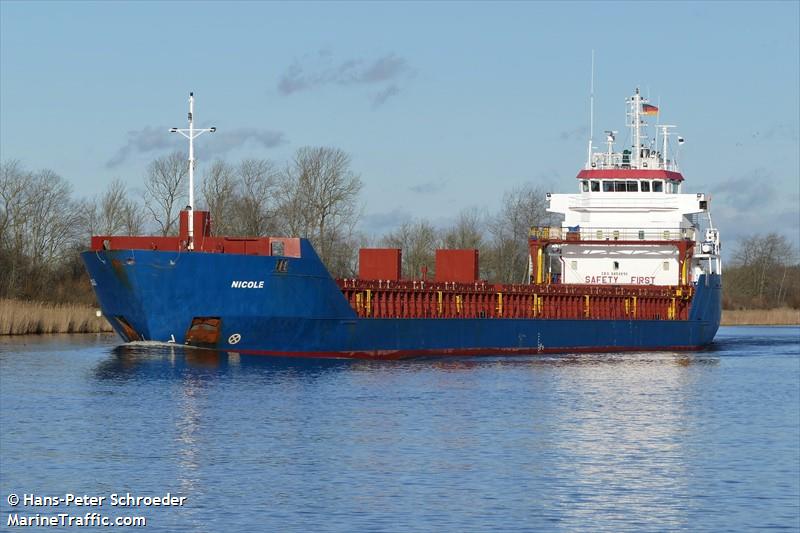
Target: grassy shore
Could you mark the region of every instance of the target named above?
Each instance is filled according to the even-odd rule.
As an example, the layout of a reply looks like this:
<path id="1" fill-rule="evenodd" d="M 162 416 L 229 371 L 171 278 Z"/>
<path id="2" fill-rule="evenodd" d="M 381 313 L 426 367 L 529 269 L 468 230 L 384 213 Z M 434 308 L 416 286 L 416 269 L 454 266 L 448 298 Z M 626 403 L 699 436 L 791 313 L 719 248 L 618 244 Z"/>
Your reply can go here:
<path id="1" fill-rule="evenodd" d="M 800 310 L 788 308 L 777 308 L 773 309 L 759 309 L 737 310 L 723 310 L 721 324 L 724 325 L 796 325 L 800 324 Z"/>
<path id="2" fill-rule="evenodd" d="M 85 333 L 108 332 L 113 330 L 104 318 L 96 316 L 96 310 L 90 306 L 73 305 L 69 304 L 61 305 L 5 299 L 0 299 L 0 335 L 13 335 L 55 333 Z"/>

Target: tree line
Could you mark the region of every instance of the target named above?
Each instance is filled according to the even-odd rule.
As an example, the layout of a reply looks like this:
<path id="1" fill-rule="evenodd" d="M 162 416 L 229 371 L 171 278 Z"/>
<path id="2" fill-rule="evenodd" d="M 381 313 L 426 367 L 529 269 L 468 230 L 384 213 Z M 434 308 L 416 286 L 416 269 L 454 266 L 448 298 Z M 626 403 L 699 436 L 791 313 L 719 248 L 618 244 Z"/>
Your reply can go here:
<path id="1" fill-rule="evenodd" d="M 762 309 L 787 306 L 795 309 L 800 308 L 800 263 L 797 258 L 795 248 L 785 236 L 774 233 L 763 235 L 752 235 L 741 238 L 733 255 L 731 265 L 723 269 L 723 307 L 730 309 Z"/>
<path id="2" fill-rule="evenodd" d="M 462 210 L 450 225 L 439 228 L 427 219 L 408 220 L 384 236 L 360 231 L 362 179 L 352 169 L 349 155 L 337 148 L 303 146 L 284 163 L 263 159 L 247 159 L 236 162 L 215 159 L 200 175 L 197 208 L 210 210 L 213 234 L 250 237 L 283 235 L 309 238 L 334 277 L 354 277 L 357 272 L 358 248 L 371 246 L 402 248 L 404 277 L 420 278 L 424 268 L 433 276 L 436 248 L 479 249 L 481 278 L 501 283 L 523 283 L 528 269 L 527 239 L 530 226 L 557 225 L 561 218 L 546 211 L 545 191 L 529 183 L 505 192 L 497 212 L 473 207 Z M 0 161 L 0 297 L 59 302 L 94 303 L 94 298 L 78 253 L 87 247 L 89 235 L 176 235 L 179 213 L 187 204 L 188 167 L 186 155 L 178 151 L 153 160 L 148 166 L 140 187 L 134 188 L 117 178 L 103 191 L 91 197 L 76 198 L 68 181 L 51 170 L 30 171 L 17 161 Z M 731 308 L 757 308 L 787 305 L 800 308 L 800 269 L 791 243 L 779 234 L 743 238 L 723 277 L 725 306 Z"/>

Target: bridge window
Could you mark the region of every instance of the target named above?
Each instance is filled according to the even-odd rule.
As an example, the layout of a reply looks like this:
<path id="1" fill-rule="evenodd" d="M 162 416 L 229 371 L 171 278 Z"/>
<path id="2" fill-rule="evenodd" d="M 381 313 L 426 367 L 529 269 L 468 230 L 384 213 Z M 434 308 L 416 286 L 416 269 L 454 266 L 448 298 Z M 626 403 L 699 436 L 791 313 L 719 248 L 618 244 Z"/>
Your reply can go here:
<path id="1" fill-rule="evenodd" d="M 630 192 L 637 192 L 638 190 L 638 186 L 636 181 L 627 181 L 626 183 L 627 191 Z"/>
<path id="2" fill-rule="evenodd" d="M 591 183 L 591 191 L 594 192 L 599 192 L 600 190 L 600 182 L 595 180 L 592 180 Z"/>
<path id="3" fill-rule="evenodd" d="M 663 192 L 663 182 L 661 181 L 653 181 L 653 182 L 652 186 L 653 192 Z"/>
<path id="4" fill-rule="evenodd" d="M 626 183 L 623 181 L 616 181 L 614 182 L 615 192 L 625 192 L 626 190 Z"/>
<path id="5" fill-rule="evenodd" d="M 614 182 L 612 181 L 604 181 L 602 182 L 603 186 L 603 192 L 613 192 L 614 190 Z"/>
<path id="6" fill-rule="evenodd" d="M 582 180 L 581 183 L 581 188 L 582 192 L 589 192 L 589 185 L 587 181 L 586 180 Z"/>
<path id="7" fill-rule="evenodd" d="M 650 182 L 648 181 L 642 181 L 640 184 L 640 188 L 641 192 L 650 192 Z"/>

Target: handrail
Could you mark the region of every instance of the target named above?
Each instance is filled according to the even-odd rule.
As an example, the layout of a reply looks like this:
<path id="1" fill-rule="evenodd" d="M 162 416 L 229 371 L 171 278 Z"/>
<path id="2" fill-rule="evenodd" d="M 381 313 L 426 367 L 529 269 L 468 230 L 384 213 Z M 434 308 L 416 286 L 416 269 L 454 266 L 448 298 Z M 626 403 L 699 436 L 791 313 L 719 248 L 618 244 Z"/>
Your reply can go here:
<path id="1" fill-rule="evenodd" d="M 573 228 L 551 227 L 544 227 L 534 226 L 530 228 L 529 237 L 538 240 L 596 241 L 613 241 L 617 240 L 630 241 L 640 240 L 645 241 L 662 241 L 695 240 L 696 229 L 692 228 L 658 228 L 592 227 L 577 226 Z"/>

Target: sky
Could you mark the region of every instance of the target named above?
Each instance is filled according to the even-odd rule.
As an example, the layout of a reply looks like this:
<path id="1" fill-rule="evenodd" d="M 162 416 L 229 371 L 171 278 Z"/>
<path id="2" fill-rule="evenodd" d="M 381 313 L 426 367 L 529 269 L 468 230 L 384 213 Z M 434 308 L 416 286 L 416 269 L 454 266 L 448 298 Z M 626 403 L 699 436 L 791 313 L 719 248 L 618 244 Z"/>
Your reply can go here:
<path id="1" fill-rule="evenodd" d="M 660 121 L 675 125 L 686 141 L 679 154 L 685 192 L 710 193 L 713 217 L 728 244 L 744 235 L 778 231 L 798 245 L 800 230 L 800 2 L 382 2 L 0 2 L 0 159 L 18 159 L 30 170 L 51 168 L 70 181 L 77 196 L 94 196 L 116 177 L 139 189 L 148 162 L 175 149 L 187 150 L 183 137 L 166 133 L 170 126 L 185 127 L 188 91 L 196 93 L 195 125 L 219 130 L 196 141 L 198 176 L 215 157 L 234 162 L 251 156 L 283 163 L 301 146 L 330 146 L 345 149 L 364 184 L 362 230 L 379 235 L 407 220 L 423 217 L 444 226 L 464 208 L 498 209 L 504 192 L 528 182 L 550 192 L 577 192 L 576 174 L 584 164 L 588 137 L 591 52 L 595 52 L 595 141 L 602 141 L 602 130 L 620 130 L 619 141 L 626 142 L 625 100 L 637 86 L 661 109 Z"/>

